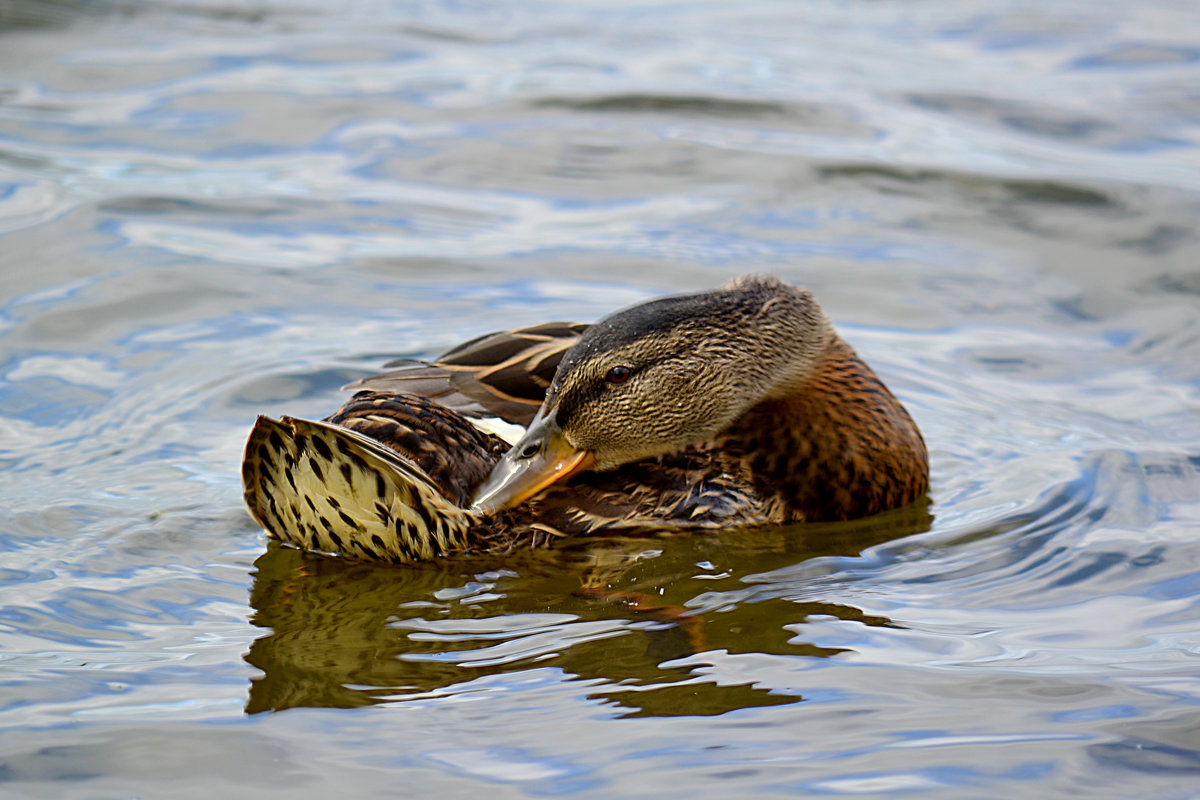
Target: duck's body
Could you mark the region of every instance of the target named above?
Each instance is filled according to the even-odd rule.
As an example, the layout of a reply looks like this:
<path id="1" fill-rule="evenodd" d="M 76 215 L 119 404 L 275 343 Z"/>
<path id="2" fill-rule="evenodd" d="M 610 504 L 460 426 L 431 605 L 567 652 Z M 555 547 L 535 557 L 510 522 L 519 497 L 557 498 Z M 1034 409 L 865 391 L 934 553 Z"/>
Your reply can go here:
<path id="1" fill-rule="evenodd" d="M 715 292 L 643 303 L 590 326 L 554 323 L 478 338 L 429 363 L 405 362 L 400 369 L 351 385 L 360 392 L 324 423 L 260 417 L 247 444 L 243 473 L 247 506 L 270 535 L 299 547 L 385 561 L 406 562 L 468 549 L 492 550 L 539 545 L 559 537 L 602 532 L 710 528 L 858 518 L 908 504 L 927 491 L 927 455 L 920 434 L 904 408 L 829 324 L 810 294 L 770 278 L 743 278 Z M 525 433 L 516 446 L 481 428 L 494 428 L 496 419 Z"/>

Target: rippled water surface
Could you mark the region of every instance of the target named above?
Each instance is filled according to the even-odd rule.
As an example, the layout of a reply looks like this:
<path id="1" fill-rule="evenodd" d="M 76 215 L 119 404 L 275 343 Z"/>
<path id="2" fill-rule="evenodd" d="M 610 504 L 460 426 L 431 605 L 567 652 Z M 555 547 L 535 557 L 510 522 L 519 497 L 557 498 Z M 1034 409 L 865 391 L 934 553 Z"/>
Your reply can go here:
<path id="1" fill-rule="evenodd" d="M 62 797 L 365 796 L 685 796 L 824 795 L 1190 797 L 1200 792 L 1200 32 L 1194 2 L 677 2 L 36 3 L 0 2 L 0 794 Z M 843 332 L 909 406 L 929 441 L 935 477 L 929 505 L 858 523 L 758 533 L 604 542 L 494 561 L 466 558 L 404 569 L 349 563 L 270 546 L 240 506 L 239 451 L 256 413 L 322 416 L 340 404 L 339 386 L 396 356 L 429 356 L 485 331 L 548 319 L 590 319 L 643 297 L 702 288 L 754 269 L 813 287 Z"/>

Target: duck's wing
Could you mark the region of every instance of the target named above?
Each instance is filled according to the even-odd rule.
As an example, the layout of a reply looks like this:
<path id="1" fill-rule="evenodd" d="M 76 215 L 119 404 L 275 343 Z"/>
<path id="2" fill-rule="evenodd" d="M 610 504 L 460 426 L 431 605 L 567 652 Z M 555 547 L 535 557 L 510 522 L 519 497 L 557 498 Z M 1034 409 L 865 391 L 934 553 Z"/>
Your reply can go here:
<path id="1" fill-rule="evenodd" d="M 436 483 L 418 464 L 368 436 L 338 425 L 287 417 L 275 420 L 260 415 L 248 439 L 242 469 L 245 503 L 252 516 L 274 537 L 298 547 L 384 562 L 411 563 L 466 549 L 471 527 L 478 521 L 475 514 L 450 501 Z"/>
<path id="2" fill-rule="evenodd" d="M 431 399 L 443 406 L 471 418 L 495 417 L 512 424 L 528 426 L 541 404 L 563 354 L 576 343 L 587 325 L 582 323 L 550 322 L 531 327 L 488 334 L 459 345 L 432 362 L 404 359 L 386 364 L 393 370 L 348 384 L 345 388 L 357 391 L 412 394 Z"/>
<path id="3" fill-rule="evenodd" d="M 479 430 L 462 416 L 441 406 L 438 402 L 415 395 L 363 391 L 323 421 L 357 432 L 401 455 L 414 465 L 437 486 L 445 497 L 458 506 L 466 507 L 476 486 L 486 478 L 509 445 L 502 440 Z"/>

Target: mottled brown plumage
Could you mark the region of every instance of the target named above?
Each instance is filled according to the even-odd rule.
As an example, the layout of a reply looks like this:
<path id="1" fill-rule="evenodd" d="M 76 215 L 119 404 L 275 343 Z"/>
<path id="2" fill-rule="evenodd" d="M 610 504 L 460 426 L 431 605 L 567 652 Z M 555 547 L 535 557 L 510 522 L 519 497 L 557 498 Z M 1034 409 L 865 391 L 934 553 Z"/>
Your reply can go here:
<path id="1" fill-rule="evenodd" d="M 542 545 L 559 537 L 604 532 L 695 529 L 858 518 L 911 503 L 927 491 L 928 469 L 924 442 L 905 409 L 835 331 L 809 293 L 770 278 L 747 277 L 709 293 L 650 301 L 589 326 L 555 323 L 473 339 L 432 363 L 398 362 L 399 369 L 350 385 L 360 393 L 323 423 L 260 418 L 248 442 L 243 474 L 248 508 L 270 534 L 298 546 L 385 561 L 410 561 L 465 549 L 495 550 Z M 471 423 L 489 414 L 530 428 L 514 447 Z"/>
<path id="2" fill-rule="evenodd" d="M 348 384 L 347 389 L 392 394 L 416 395 L 427 398 L 468 417 L 498 417 L 526 427 L 538 410 L 564 353 L 573 346 L 588 325 L 578 323 L 550 322 L 530 327 L 484 335 L 457 346 L 429 364 L 411 359 L 400 359 L 384 365 L 394 370 Z"/>
<path id="3" fill-rule="evenodd" d="M 466 422 L 461 415 L 419 395 L 361 391 L 325 421 L 360 433 L 383 444 L 409 459 L 431 478 L 451 502 L 464 507 L 469 505 L 472 491 L 489 473 L 498 459 L 508 447 L 501 439 L 488 435 Z"/>

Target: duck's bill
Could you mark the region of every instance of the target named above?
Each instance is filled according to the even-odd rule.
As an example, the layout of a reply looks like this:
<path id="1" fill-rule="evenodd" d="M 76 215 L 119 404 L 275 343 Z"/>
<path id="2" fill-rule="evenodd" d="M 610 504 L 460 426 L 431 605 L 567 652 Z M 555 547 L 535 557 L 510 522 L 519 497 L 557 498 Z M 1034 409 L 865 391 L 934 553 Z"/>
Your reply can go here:
<path id="1" fill-rule="evenodd" d="M 474 493 L 473 508 L 484 513 L 489 513 L 515 506 L 556 482 L 591 467 L 595 461 L 592 452 L 575 449 L 566 440 L 553 418 L 538 416 L 525 434 L 500 461 Z"/>

